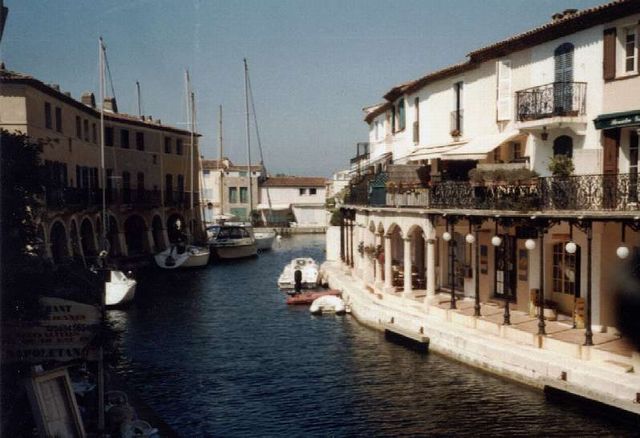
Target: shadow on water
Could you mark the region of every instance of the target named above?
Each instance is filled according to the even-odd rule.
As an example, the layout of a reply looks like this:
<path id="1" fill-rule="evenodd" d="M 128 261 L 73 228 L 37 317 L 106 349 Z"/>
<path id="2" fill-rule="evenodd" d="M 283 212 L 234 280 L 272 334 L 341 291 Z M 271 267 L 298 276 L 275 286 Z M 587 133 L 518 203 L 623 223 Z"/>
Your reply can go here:
<path id="1" fill-rule="evenodd" d="M 124 332 L 122 349 L 125 358 L 117 369 L 153 408 L 183 436 L 303 436 L 491 435 L 496 436 L 563 435 L 572 436 L 634 436 L 638 430 L 602 416 L 588 414 L 573 405 L 547 402 L 542 392 L 517 385 L 434 354 L 420 354 L 386 341 L 383 334 L 364 327 L 348 316 L 311 316 L 306 307 L 286 307 L 284 294 L 277 289 L 276 280 L 285 264 L 296 256 L 312 256 L 318 261 L 324 260 L 324 236 L 296 236 L 280 241 L 273 250 L 256 258 L 215 264 L 200 270 L 173 272 L 153 270 L 140 273 L 137 300 L 129 309 L 111 312 L 110 317 Z"/>

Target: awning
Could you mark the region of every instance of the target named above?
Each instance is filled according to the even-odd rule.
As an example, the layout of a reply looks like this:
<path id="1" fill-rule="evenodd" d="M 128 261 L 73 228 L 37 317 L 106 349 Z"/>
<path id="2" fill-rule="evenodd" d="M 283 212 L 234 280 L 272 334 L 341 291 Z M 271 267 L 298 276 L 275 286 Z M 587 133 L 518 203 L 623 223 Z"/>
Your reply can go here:
<path id="1" fill-rule="evenodd" d="M 629 126 L 640 126 L 640 110 L 633 111 L 613 113 L 600 115 L 594 120 L 595 128 L 598 129 L 611 129 Z"/>
<path id="2" fill-rule="evenodd" d="M 290 204 L 271 204 L 271 206 L 268 205 L 270 204 L 258 204 L 256 207 L 257 210 L 271 210 L 275 211 L 280 210 L 289 210 L 290 208 Z"/>
<path id="3" fill-rule="evenodd" d="M 465 140 L 460 142 L 454 142 L 442 145 L 429 146 L 421 147 L 417 149 L 408 156 L 409 161 L 415 161 L 429 159 L 434 159 L 439 158 L 446 152 L 450 151 L 463 145 L 467 142 Z"/>
<path id="4" fill-rule="evenodd" d="M 491 135 L 475 137 L 467 143 L 455 149 L 445 152 L 441 158 L 444 160 L 481 160 L 485 158 L 487 154 L 502 144 L 522 135 L 519 131 L 510 131 L 502 133 Z"/>

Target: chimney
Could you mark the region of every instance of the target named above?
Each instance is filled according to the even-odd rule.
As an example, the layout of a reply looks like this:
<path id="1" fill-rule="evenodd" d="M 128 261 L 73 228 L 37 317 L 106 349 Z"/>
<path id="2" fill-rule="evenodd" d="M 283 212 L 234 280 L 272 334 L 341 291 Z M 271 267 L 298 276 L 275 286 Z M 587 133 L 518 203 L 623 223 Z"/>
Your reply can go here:
<path id="1" fill-rule="evenodd" d="M 57 91 L 59 92 L 60 91 L 60 87 L 59 84 L 51 84 L 51 88 L 52 88 Z"/>
<path id="2" fill-rule="evenodd" d="M 564 16 L 564 14 L 562 13 L 556 13 L 554 14 L 553 14 L 551 18 L 552 18 L 552 22 L 555 22 L 553 23 L 560 21 Z"/>
<path id="3" fill-rule="evenodd" d="M 83 104 L 92 108 L 95 108 L 96 106 L 95 96 L 94 93 L 90 92 L 84 92 L 81 97 L 81 101 Z"/>
<path id="4" fill-rule="evenodd" d="M 576 14 L 578 11 L 578 9 L 565 9 L 563 12 L 564 16 L 567 17 Z"/>
<path id="5" fill-rule="evenodd" d="M 118 112 L 117 107 L 116 98 L 114 97 L 106 97 L 104 100 L 103 106 L 105 111 L 110 111 L 108 112 L 116 113 Z"/>
<path id="6" fill-rule="evenodd" d="M 64 95 L 68 97 L 72 97 L 71 94 L 71 92 L 67 91 L 66 92 L 65 90 Z"/>

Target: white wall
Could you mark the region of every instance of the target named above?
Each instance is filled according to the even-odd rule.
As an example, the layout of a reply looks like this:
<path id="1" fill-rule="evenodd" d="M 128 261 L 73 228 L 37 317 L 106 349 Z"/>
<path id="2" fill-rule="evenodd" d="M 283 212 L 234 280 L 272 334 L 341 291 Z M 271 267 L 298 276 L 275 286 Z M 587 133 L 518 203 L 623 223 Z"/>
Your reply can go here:
<path id="1" fill-rule="evenodd" d="M 309 195 L 309 187 L 302 187 L 307 190 L 307 194 L 300 196 L 298 187 L 269 187 L 268 190 L 270 199 L 272 204 L 294 204 L 299 205 L 303 204 L 312 205 L 324 205 L 326 196 L 326 189 L 323 185 L 322 187 L 316 187 L 316 195 Z M 267 187 L 260 187 L 260 203 L 267 203 Z"/>

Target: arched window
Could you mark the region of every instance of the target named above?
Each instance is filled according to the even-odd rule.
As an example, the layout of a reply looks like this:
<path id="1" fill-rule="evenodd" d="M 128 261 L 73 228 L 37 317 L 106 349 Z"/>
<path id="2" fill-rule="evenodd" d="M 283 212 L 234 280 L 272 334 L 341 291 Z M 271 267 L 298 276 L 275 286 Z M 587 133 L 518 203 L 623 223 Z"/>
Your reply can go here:
<path id="1" fill-rule="evenodd" d="M 553 156 L 563 155 L 572 158 L 573 146 L 573 141 L 571 137 L 565 135 L 557 137 L 554 141 L 553 146 Z"/>

